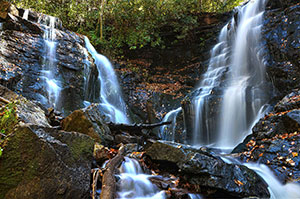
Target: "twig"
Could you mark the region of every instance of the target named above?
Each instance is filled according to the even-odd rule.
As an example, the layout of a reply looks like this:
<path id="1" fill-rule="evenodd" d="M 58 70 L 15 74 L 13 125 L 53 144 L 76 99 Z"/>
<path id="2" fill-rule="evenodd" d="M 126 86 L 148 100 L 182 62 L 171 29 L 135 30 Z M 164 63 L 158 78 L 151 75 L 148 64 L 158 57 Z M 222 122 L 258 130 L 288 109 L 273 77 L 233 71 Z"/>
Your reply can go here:
<path id="1" fill-rule="evenodd" d="M 10 101 L 2 97 L 0 97 L 0 101 L 7 104 L 12 103 Z"/>

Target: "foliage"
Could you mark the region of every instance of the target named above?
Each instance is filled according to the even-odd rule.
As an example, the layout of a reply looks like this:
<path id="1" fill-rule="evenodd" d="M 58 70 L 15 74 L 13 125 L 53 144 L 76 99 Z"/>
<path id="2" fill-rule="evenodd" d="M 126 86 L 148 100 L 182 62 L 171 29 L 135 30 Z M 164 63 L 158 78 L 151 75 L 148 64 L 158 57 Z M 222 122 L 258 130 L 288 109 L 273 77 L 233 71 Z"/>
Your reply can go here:
<path id="1" fill-rule="evenodd" d="M 11 1 L 20 7 L 33 9 L 40 12 L 58 17 L 62 20 L 64 25 L 71 30 L 88 35 L 93 44 L 110 49 L 121 49 L 125 47 L 131 49 L 141 48 L 147 45 L 164 47 L 164 42 L 160 33 L 162 28 L 167 26 L 177 34 L 177 39 L 184 39 L 193 28 L 197 26 L 197 16 L 203 12 L 225 12 L 230 10 L 239 4 L 243 0 L 146 0 L 101 0 L 97 1 L 93 0 L 27 0 L 22 1 L 15 0 Z M 103 39 L 100 39 L 100 32 L 103 33 Z M 101 11 L 101 6 L 105 7 Z"/>
<path id="2" fill-rule="evenodd" d="M 0 157 L 2 154 L 4 142 L 4 139 L 1 138 L 5 138 L 11 132 L 11 128 L 14 128 L 14 126 L 17 122 L 16 109 L 16 102 L 11 102 L 13 103 L 10 103 L 0 109 L 0 134 L 1 132 L 0 141 Z"/>

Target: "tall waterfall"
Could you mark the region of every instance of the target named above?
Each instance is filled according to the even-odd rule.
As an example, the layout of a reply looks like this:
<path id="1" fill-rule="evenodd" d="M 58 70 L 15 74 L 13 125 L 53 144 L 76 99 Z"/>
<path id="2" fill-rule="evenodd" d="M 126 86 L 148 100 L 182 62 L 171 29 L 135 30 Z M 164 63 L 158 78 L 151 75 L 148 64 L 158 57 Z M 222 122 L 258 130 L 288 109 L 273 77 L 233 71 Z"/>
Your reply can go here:
<path id="1" fill-rule="evenodd" d="M 41 77 L 46 83 L 46 89 L 48 97 L 48 101 L 51 106 L 57 109 L 58 102 L 60 94 L 61 88 L 60 84 L 59 83 L 55 78 L 56 68 L 56 48 L 57 44 L 56 39 L 56 31 L 55 26 L 56 18 L 51 16 L 49 16 L 44 19 L 39 18 L 39 23 L 45 24 L 44 29 L 44 49 L 43 66 L 42 77 Z M 43 22 L 40 20 L 44 20 Z"/>
<path id="2" fill-rule="evenodd" d="M 98 78 L 100 82 L 100 100 L 102 108 L 106 115 L 110 117 L 110 121 L 117 123 L 128 123 L 130 122 L 127 116 L 125 103 L 122 97 L 121 91 L 120 87 L 118 83 L 117 77 L 111 64 L 109 60 L 104 56 L 98 53 L 92 45 L 87 37 L 85 39 L 86 47 L 94 59 L 98 69 L 98 74 L 99 72 Z"/>
<path id="3" fill-rule="evenodd" d="M 194 102 L 195 113 L 193 139 L 195 144 L 209 144 L 216 142 L 217 147 L 234 147 L 248 133 L 260 110 L 268 100 L 268 96 L 265 87 L 265 71 L 264 60 L 260 50 L 261 48 L 260 42 L 262 22 L 265 5 L 265 0 L 251 0 L 244 6 L 237 8 L 237 15 L 231 19 L 229 23 L 223 27 L 219 37 L 219 42 L 212 50 L 209 66 L 207 71 L 203 76 L 199 89 L 199 93 Z M 211 97 L 216 92 L 221 91 L 221 102 L 219 106 L 219 110 L 214 120 L 209 120 Z"/>

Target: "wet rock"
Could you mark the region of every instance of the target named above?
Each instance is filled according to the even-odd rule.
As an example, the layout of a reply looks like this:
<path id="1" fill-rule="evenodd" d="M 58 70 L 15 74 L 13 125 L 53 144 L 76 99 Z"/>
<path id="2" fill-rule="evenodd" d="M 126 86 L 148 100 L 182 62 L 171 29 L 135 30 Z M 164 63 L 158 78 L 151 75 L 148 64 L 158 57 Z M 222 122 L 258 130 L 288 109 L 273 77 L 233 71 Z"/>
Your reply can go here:
<path id="1" fill-rule="evenodd" d="M 271 112 L 264 117 L 260 119 L 253 129 L 253 133 L 246 138 L 244 142 L 234 149 L 232 153 L 239 153 L 240 159 L 244 161 L 248 161 L 259 162 L 265 164 L 271 168 L 282 183 L 293 181 L 300 183 L 299 180 L 300 174 L 299 170 L 300 158 L 299 153 L 300 147 L 300 125 L 299 121 L 300 115 L 300 104 L 297 102 L 300 101 L 300 91 L 294 91 L 286 96 L 276 104 L 273 112 Z"/>
<path id="2" fill-rule="evenodd" d="M 0 35 L 1 44 L 0 49 L 0 84 L 1 84 L 21 94 L 29 99 L 37 101 L 46 109 L 54 105 L 49 103 L 49 97 L 47 91 L 48 90 L 45 75 L 44 61 L 45 51 L 45 42 L 43 38 L 44 26 L 36 23 L 40 14 L 30 11 L 29 21 L 9 13 L 3 23 L 3 29 Z M 86 71 L 98 71 L 91 56 L 86 50 L 83 36 L 63 29 L 58 24 L 56 31 L 56 40 L 57 44 L 56 51 L 56 65 L 53 69 L 58 84 L 61 88 L 61 92 L 59 100 L 55 108 L 67 115 L 72 111 L 84 107 L 84 100 L 90 100 L 85 99 L 87 95 L 84 90 L 87 84 L 92 82 L 86 82 L 85 79 L 93 79 L 88 76 L 93 76 L 97 73 L 91 73 L 87 74 Z M 46 15 L 43 19 L 50 19 Z M 99 89 L 99 86 L 93 86 Z M 25 13 L 23 9 L 21 13 Z M 94 84 L 98 85 L 99 83 Z"/>
<path id="3" fill-rule="evenodd" d="M 180 180 L 182 184 L 187 183 L 195 191 L 207 197 L 248 197 L 252 196 L 263 197 L 270 197 L 267 187 L 267 184 L 253 171 L 244 166 L 240 165 L 228 164 L 221 160 L 220 158 L 216 157 L 206 150 L 199 150 L 186 146 L 173 143 L 167 143 L 156 141 L 146 148 L 146 154 L 150 157 L 152 161 L 161 165 L 159 169 L 171 172 L 170 167 L 171 167 L 181 176 Z M 166 164 L 166 167 L 162 166 Z"/>
<path id="4" fill-rule="evenodd" d="M 57 198 L 89 198 L 91 162 L 94 144 L 93 139 L 88 136 L 79 133 L 60 131 L 50 126 L 43 111 L 35 104 L 1 86 L 0 87 L 0 95 L 2 100 L 1 109 L 5 111 L 0 117 L 0 126 L 2 134 L 0 138 L 0 145 L 3 150 L 0 160 L 0 198 Z M 4 133 L 5 137 L 1 137 Z"/>
<path id="5" fill-rule="evenodd" d="M 16 119 L 17 117 L 19 121 L 25 122 L 23 123 L 28 123 L 45 127 L 50 127 L 50 126 L 45 115 L 45 113 L 42 109 L 32 102 L 28 100 L 23 97 L 19 96 L 15 93 L 5 87 L 1 85 L 0 86 L 0 96 L 5 99 L 7 100 L 15 106 L 16 112 Z M 7 104 L 2 102 L 1 101 L 0 105 L 4 106 Z"/>
<path id="6" fill-rule="evenodd" d="M 163 40 L 166 47 L 163 49 L 149 47 L 145 47 L 141 49 L 124 52 L 125 56 L 129 61 L 123 61 L 115 65 L 119 76 L 121 86 L 124 92 L 124 98 L 128 105 L 130 110 L 131 116 L 134 122 L 141 123 L 150 123 L 147 110 L 147 103 L 153 103 L 153 107 L 155 114 L 155 122 L 160 121 L 166 113 L 179 107 L 182 100 L 197 84 L 202 73 L 206 70 L 207 64 L 206 60 L 209 59 L 211 49 L 216 42 L 219 32 L 223 26 L 229 19 L 231 14 L 227 13 L 220 14 L 202 13 L 198 16 L 198 25 L 189 32 L 192 34 L 185 39 L 178 39 L 176 34 L 168 25 L 161 28 Z"/>
<path id="7" fill-rule="evenodd" d="M 293 1 L 284 1 L 278 0 L 274 1 L 269 1 L 270 4 L 276 4 L 277 10 L 266 10 L 264 24 L 262 30 L 263 38 L 265 45 L 264 51 L 266 63 L 266 71 L 270 80 L 277 91 L 276 96 L 281 98 L 285 95 L 289 93 L 294 89 L 300 87 L 300 67 L 299 69 L 300 61 L 300 53 L 299 49 L 300 45 L 299 41 L 300 27 L 299 15 L 300 9 L 300 5 Z"/>
<path id="8" fill-rule="evenodd" d="M 108 154 L 109 156 L 109 150 L 108 148 L 104 146 L 99 144 L 100 143 L 95 143 L 94 148 L 94 150 L 93 155 L 96 161 L 99 165 L 101 165 L 109 158 Z"/>
<path id="9" fill-rule="evenodd" d="M 82 133 L 90 136 L 96 140 L 94 141 L 96 141 L 106 146 L 111 145 L 114 138 L 111 133 L 109 128 L 106 124 L 105 114 L 102 112 L 102 108 L 100 104 L 93 104 L 88 107 L 83 109 L 77 110 L 72 113 L 62 121 L 62 126 L 63 130 L 68 131 L 74 131 Z"/>
<path id="10" fill-rule="evenodd" d="M 269 9 L 286 8 L 289 7 L 291 5 L 296 4 L 296 1 L 294 0 L 270 0 L 272 1 L 268 1 L 266 7 Z"/>

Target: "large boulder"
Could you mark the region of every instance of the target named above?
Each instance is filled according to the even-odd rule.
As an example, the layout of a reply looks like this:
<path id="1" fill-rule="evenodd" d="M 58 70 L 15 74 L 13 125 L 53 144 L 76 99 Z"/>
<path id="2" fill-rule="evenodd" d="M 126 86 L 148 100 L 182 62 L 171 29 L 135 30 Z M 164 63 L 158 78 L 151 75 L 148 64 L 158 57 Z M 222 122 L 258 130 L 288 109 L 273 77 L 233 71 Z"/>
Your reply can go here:
<path id="1" fill-rule="evenodd" d="M 0 141 L 0 198 L 84 198 L 89 198 L 90 184 L 90 177 L 93 155 L 94 140 L 89 136 L 74 132 L 69 132 L 61 131 L 56 128 L 52 128 L 49 124 L 43 110 L 33 103 L 1 86 L 0 87 L 1 104 L 0 126 L 1 130 Z"/>
<path id="2" fill-rule="evenodd" d="M 82 133 L 90 136 L 96 140 L 94 141 L 96 141 L 104 145 L 111 145 L 114 139 L 109 128 L 106 124 L 108 121 L 103 111 L 102 112 L 103 108 L 100 104 L 93 104 L 88 107 L 83 109 L 77 110 L 73 112 L 67 117 L 62 121 L 62 128 L 66 131 L 74 131 Z"/>
<path id="3" fill-rule="evenodd" d="M 162 170 L 179 174 L 181 176 L 180 183 L 188 183 L 193 192 L 197 192 L 207 197 L 236 197 L 240 198 L 245 197 L 260 197 L 265 198 L 270 196 L 267 188 L 267 184 L 253 171 L 242 165 L 228 164 L 218 157 L 204 148 L 199 150 L 187 146 L 171 143 L 157 141 L 149 145 L 145 151 L 152 161 L 161 165 L 166 165 L 159 168 Z"/>
<path id="4" fill-rule="evenodd" d="M 273 170 L 282 183 L 293 181 L 300 183 L 299 179 L 300 175 L 299 167 L 300 165 L 300 155 L 299 157 L 300 146 L 300 90 L 293 92 L 286 96 L 279 102 L 275 106 L 274 111 L 270 113 L 263 118 L 260 119 L 253 129 L 253 133 L 247 137 L 244 141 L 233 150 L 233 153 L 240 153 L 240 159 L 247 162 L 251 161 L 254 162 L 259 162 L 267 165 Z"/>

